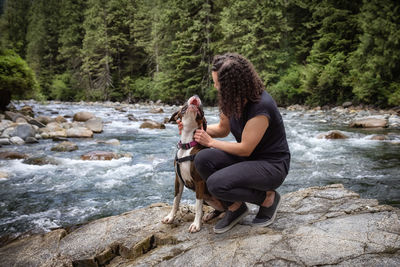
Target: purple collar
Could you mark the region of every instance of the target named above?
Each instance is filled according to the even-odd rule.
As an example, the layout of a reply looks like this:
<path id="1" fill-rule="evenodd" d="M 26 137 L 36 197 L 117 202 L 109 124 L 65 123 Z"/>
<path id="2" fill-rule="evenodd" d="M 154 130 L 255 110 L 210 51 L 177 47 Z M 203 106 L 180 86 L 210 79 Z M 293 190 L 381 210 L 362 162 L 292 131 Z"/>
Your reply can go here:
<path id="1" fill-rule="evenodd" d="M 178 142 L 177 147 L 181 149 L 186 149 L 186 150 L 191 148 L 197 145 L 198 144 L 197 142 L 193 140 L 194 141 L 192 141 L 189 143 L 183 143 L 180 141 Z"/>

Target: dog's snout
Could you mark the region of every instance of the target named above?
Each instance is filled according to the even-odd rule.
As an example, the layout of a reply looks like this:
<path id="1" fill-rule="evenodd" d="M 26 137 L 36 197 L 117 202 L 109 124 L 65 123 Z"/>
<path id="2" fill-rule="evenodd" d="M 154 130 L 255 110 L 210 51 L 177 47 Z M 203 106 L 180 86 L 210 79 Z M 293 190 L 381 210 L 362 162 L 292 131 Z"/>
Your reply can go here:
<path id="1" fill-rule="evenodd" d="M 188 102 L 189 105 L 194 105 L 198 107 L 201 105 L 201 102 L 198 96 L 196 95 L 195 95 L 191 97 Z"/>

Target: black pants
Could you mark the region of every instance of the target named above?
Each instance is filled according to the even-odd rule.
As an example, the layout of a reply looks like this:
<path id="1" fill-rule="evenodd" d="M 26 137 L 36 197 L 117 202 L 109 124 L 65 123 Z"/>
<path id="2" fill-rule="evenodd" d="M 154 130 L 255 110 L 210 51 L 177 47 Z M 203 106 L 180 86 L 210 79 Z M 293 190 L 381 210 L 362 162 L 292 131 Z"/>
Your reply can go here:
<path id="1" fill-rule="evenodd" d="M 208 148 L 198 152 L 195 158 L 195 166 L 200 175 L 206 182 L 209 192 L 218 199 L 223 201 L 225 206 L 229 206 L 233 201 L 246 202 L 261 205 L 265 199 L 266 195 L 266 191 L 272 190 L 278 188 L 283 182 L 289 170 L 289 160 L 278 162 L 269 162 L 265 160 L 249 160 L 243 157 L 235 156 L 217 149 L 212 149 Z"/>

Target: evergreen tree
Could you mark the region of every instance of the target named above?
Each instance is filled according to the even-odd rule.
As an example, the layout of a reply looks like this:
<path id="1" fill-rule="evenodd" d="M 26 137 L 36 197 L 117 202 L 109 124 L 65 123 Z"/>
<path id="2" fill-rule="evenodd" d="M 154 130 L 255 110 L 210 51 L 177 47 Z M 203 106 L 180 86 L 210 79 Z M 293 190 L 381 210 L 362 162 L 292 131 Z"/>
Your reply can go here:
<path id="1" fill-rule="evenodd" d="M 360 37 L 360 43 L 356 51 L 352 54 L 351 59 L 352 70 L 351 73 L 351 83 L 354 92 L 359 99 L 367 103 L 381 105 L 400 105 L 400 2 L 388 0 L 382 1 L 372 0 L 374 1 L 364 1 L 358 19 L 362 34 Z"/>
<path id="2" fill-rule="evenodd" d="M 0 21 L 0 29 L 1 35 L 0 35 L 2 46 L 15 51 L 23 58 L 26 56 L 26 47 L 27 45 L 26 36 L 28 25 L 28 15 L 31 4 L 31 0 L 8 0 L 1 2 L 4 12 L 0 12 L 2 15 Z"/>

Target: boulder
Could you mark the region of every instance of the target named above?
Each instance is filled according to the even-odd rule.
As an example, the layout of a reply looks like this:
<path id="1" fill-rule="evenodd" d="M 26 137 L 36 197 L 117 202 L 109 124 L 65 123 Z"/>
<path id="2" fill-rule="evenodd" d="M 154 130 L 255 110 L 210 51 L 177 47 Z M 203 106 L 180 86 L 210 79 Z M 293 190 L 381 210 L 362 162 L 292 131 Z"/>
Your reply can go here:
<path id="1" fill-rule="evenodd" d="M 0 123 L 0 132 L 4 131 L 5 129 L 11 126 L 12 122 L 13 121 L 7 120 L 2 120 Z"/>
<path id="2" fill-rule="evenodd" d="M 52 158 L 45 156 L 38 156 L 34 157 L 28 158 L 23 161 L 24 164 L 35 165 L 58 165 L 59 163 L 58 161 Z"/>
<path id="3" fill-rule="evenodd" d="M 29 124 L 25 123 L 27 124 L 20 124 L 15 127 L 14 134 L 12 135 L 17 136 L 24 140 L 29 137 L 34 137 L 36 133 L 36 132 L 33 127 Z"/>
<path id="4" fill-rule="evenodd" d="M 11 145 L 11 143 L 9 139 L 10 138 L 0 138 L 0 145 Z"/>
<path id="5" fill-rule="evenodd" d="M 118 146 L 120 145 L 120 141 L 117 139 L 112 139 L 108 140 L 97 140 L 96 142 L 101 144 L 105 144 L 109 145 Z"/>
<path id="6" fill-rule="evenodd" d="M 326 133 L 322 133 L 318 135 L 317 136 L 318 139 L 345 139 L 349 138 L 348 136 L 344 134 L 340 131 L 336 130 L 332 130 Z"/>
<path id="7" fill-rule="evenodd" d="M 39 134 L 40 132 L 42 138 L 48 138 L 63 137 L 67 137 L 67 131 L 59 124 L 55 122 L 51 122 L 47 124 L 46 127 L 42 128 L 39 129 Z"/>
<path id="8" fill-rule="evenodd" d="M 98 117 L 95 117 L 90 119 L 85 122 L 85 126 L 89 129 L 95 133 L 101 133 L 103 130 L 103 124 L 102 119 Z"/>
<path id="9" fill-rule="evenodd" d="M 81 156 L 81 159 L 84 160 L 108 160 L 117 159 L 119 158 L 117 154 L 113 152 L 101 151 L 92 151 Z"/>
<path id="10" fill-rule="evenodd" d="M 128 114 L 128 116 L 127 116 L 130 121 L 132 121 L 136 122 L 139 120 L 132 114 Z"/>
<path id="11" fill-rule="evenodd" d="M 14 122 L 18 119 L 16 118 L 21 118 L 19 117 L 25 118 L 22 114 L 14 112 L 8 111 L 6 111 L 5 114 L 5 118 L 10 120 Z"/>
<path id="12" fill-rule="evenodd" d="M 25 141 L 21 138 L 17 136 L 14 136 L 10 138 L 10 141 L 12 144 L 21 145 L 25 144 Z"/>
<path id="13" fill-rule="evenodd" d="M 93 137 L 93 133 L 91 130 L 84 127 L 72 127 L 74 128 L 67 129 L 66 132 L 67 137 L 72 138 L 89 138 Z"/>
<path id="14" fill-rule="evenodd" d="M 352 106 L 352 102 L 348 101 L 346 103 L 345 101 L 342 105 L 343 108 L 347 108 L 351 106 Z"/>
<path id="15" fill-rule="evenodd" d="M 28 157 L 27 155 L 19 152 L 13 151 L 7 151 L 3 152 L 0 152 L 0 159 L 24 159 Z"/>
<path id="16" fill-rule="evenodd" d="M 31 119 L 27 122 L 30 124 L 39 127 L 37 128 L 42 128 L 46 126 L 46 125 L 36 119 Z"/>
<path id="17" fill-rule="evenodd" d="M 140 125 L 141 130 L 142 128 L 155 129 L 165 129 L 165 125 L 164 124 L 149 120 L 148 120 L 144 122 Z"/>
<path id="18" fill-rule="evenodd" d="M 148 111 L 150 113 L 156 114 L 160 113 L 164 113 L 164 110 L 161 108 L 153 108 Z"/>
<path id="19" fill-rule="evenodd" d="M 28 123 L 26 119 L 21 117 L 18 117 L 15 122 L 19 124 L 23 124 L 26 123 L 24 124 Z"/>
<path id="20" fill-rule="evenodd" d="M 78 149 L 78 147 L 75 143 L 67 141 L 65 141 L 56 145 L 51 148 L 51 151 L 66 152 L 68 152 L 73 151 Z"/>
<path id="21" fill-rule="evenodd" d="M 388 123 L 388 120 L 383 118 L 362 118 L 364 119 L 359 119 L 355 120 L 350 123 L 350 127 L 355 128 L 382 128 L 387 127 Z"/>
<path id="22" fill-rule="evenodd" d="M 39 116 L 34 119 L 39 122 L 43 125 L 46 125 L 52 121 L 51 117 L 47 116 Z M 39 124 L 38 126 L 40 127 Z"/>
<path id="23" fill-rule="evenodd" d="M 187 233 L 194 216 L 194 207 L 182 204 L 173 224 L 161 224 L 161 219 L 169 213 L 171 206 L 161 203 L 156 203 L 147 207 L 114 216 L 98 219 L 71 230 L 58 229 L 42 235 L 34 235 L 16 240 L 0 248 L 0 266 L 108 266 L 112 267 L 145 266 L 324 266 L 338 265 L 343 266 L 400 266 L 400 222 L 399 218 L 400 210 L 386 205 L 379 205 L 378 201 L 371 199 L 361 199 L 358 194 L 345 189 L 342 185 L 331 185 L 320 187 L 312 187 L 283 195 L 281 207 L 273 224 L 267 227 L 257 227 L 249 224 L 257 209 L 251 209 L 249 215 L 231 230 L 223 234 L 214 234 L 212 229 L 216 220 L 204 224 L 199 232 L 193 234 Z"/>
<path id="24" fill-rule="evenodd" d="M 372 140 L 381 141 L 390 140 L 390 138 L 389 138 L 385 135 L 373 135 L 367 138 L 370 140 Z"/>
<path id="25" fill-rule="evenodd" d="M 54 119 L 55 122 L 60 123 L 64 123 L 68 121 L 62 116 L 60 115 L 55 118 Z"/>
<path id="26" fill-rule="evenodd" d="M 15 131 L 15 127 L 14 127 L 11 126 L 7 128 L 2 131 L 1 136 L 1 137 L 8 138 L 12 137 L 13 136 Z"/>
<path id="27" fill-rule="evenodd" d="M 28 116 L 33 117 L 34 115 L 33 109 L 32 107 L 28 105 L 25 105 L 18 111 L 22 114 L 26 116 Z"/>
<path id="28" fill-rule="evenodd" d="M 79 121 L 84 122 L 90 119 L 95 117 L 95 115 L 89 112 L 88 112 L 83 111 L 79 112 L 75 114 L 74 113 L 73 120 L 75 121 Z"/>
<path id="29" fill-rule="evenodd" d="M 40 143 L 39 142 L 35 137 L 28 137 L 25 139 L 25 143 L 28 144 Z"/>

